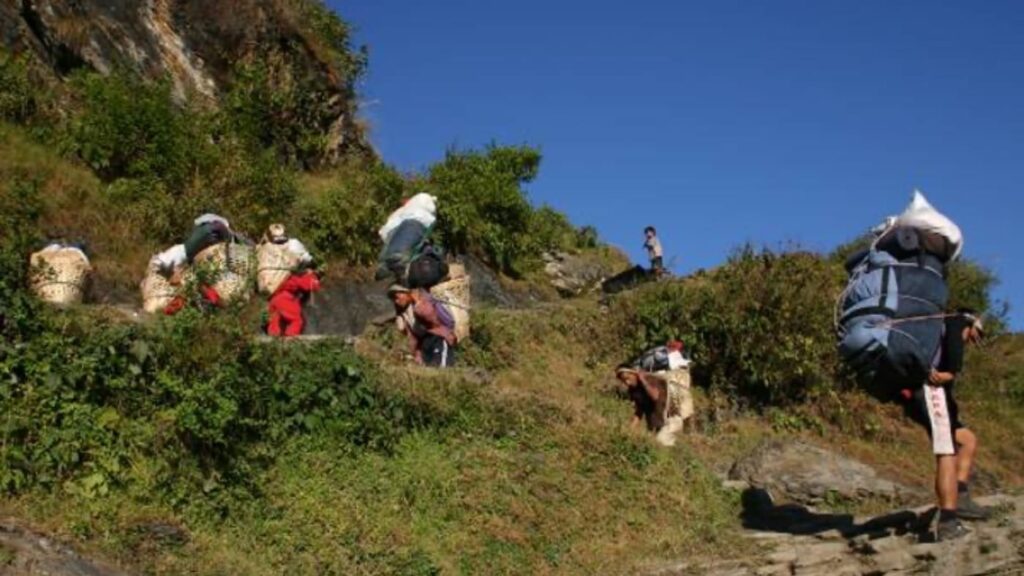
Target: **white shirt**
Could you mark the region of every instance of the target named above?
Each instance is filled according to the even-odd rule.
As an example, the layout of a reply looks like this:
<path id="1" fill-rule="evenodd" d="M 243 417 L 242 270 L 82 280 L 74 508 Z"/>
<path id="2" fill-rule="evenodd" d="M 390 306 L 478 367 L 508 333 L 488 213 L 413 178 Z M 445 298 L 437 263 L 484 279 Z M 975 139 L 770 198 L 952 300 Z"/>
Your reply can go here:
<path id="1" fill-rule="evenodd" d="M 186 250 L 184 244 L 177 244 L 166 250 L 157 254 L 151 259 L 151 263 L 163 270 L 171 271 L 186 264 L 187 260 Z"/>
<path id="2" fill-rule="evenodd" d="M 289 238 L 284 245 L 289 251 L 297 256 L 298 256 L 300 264 L 307 264 L 311 263 L 313 259 L 311 254 L 308 251 L 302 242 L 294 238 Z"/>

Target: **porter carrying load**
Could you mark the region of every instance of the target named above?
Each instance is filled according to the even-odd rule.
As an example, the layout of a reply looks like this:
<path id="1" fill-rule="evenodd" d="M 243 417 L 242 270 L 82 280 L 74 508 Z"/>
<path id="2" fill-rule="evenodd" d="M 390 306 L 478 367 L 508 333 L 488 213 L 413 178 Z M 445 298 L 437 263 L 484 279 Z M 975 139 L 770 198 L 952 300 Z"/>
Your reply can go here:
<path id="1" fill-rule="evenodd" d="M 919 385 L 927 379 L 939 349 L 949 293 L 945 277 L 946 265 L 960 255 L 963 242 L 961 231 L 955 224 L 932 207 L 920 192 L 915 191 L 914 199 L 903 215 L 888 221 L 869 248 L 848 259 L 849 282 L 840 299 L 837 315 L 838 348 L 842 358 L 864 382 L 880 383 L 890 392 L 902 387 Z"/>

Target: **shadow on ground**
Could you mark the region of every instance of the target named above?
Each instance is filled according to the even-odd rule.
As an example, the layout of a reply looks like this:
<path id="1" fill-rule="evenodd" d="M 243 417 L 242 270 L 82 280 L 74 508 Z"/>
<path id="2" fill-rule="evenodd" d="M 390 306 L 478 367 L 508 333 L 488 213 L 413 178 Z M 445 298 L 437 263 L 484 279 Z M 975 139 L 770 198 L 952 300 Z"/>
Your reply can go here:
<path id="1" fill-rule="evenodd" d="M 909 510 L 902 510 L 879 516 L 858 523 L 851 514 L 832 514 L 815 512 L 804 506 L 796 504 L 775 504 L 771 496 L 766 490 L 758 488 L 747 488 L 742 495 L 743 510 L 741 518 L 744 527 L 753 530 L 798 535 L 814 535 L 837 530 L 845 538 L 852 539 L 862 535 L 887 534 L 903 535 L 911 534 L 926 540 L 934 513 L 934 509 L 922 514 Z"/>

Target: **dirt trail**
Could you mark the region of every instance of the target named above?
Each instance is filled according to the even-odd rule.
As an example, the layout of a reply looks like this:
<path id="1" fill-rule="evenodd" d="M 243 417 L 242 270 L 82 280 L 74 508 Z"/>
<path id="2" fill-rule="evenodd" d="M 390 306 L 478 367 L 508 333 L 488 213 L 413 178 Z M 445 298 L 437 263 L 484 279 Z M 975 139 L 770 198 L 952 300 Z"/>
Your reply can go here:
<path id="1" fill-rule="evenodd" d="M 762 552 L 756 557 L 727 563 L 696 564 L 684 563 L 659 567 L 649 572 L 653 576 L 700 574 L 708 576 L 844 576 L 898 574 L 925 574 L 938 576 L 1015 575 L 1024 574 L 1024 496 L 997 495 L 977 499 L 980 503 L 993 507 L 996 513 L 992 520 L 968 524 L 971 534 L 954 541 L 937 543 L 932 541 L 930 530 L 934 512 L 926 508 L 894 512 L 880 517 L 859 519 L 846 515 L 817 514 L 799 506 L 773 506 L 745 520 L 749 527 L 743 536 L 759 541 Z"/>

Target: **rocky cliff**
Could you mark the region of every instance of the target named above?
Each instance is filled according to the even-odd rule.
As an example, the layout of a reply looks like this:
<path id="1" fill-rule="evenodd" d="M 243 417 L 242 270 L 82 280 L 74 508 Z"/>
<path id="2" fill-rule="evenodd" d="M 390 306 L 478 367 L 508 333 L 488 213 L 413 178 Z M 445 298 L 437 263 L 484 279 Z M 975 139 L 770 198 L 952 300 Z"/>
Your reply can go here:
<path id="1" fill-rule="evenodd" d="M 271 93 L 291 92 L 302 95 L 303 109 L 301 121 L 323 135 L 324 142 L 315 158 L 303 158 L 303 162 L 329 162 L 350 151 L 367 151 L 368 147 L 356 118 L 355 83 L 365 67 L 365 54 L 351 49 L 348 27 L 316 0 L 233 0 L 227 3 L 204 0 L 0 0 L 0 41 L 6 50 L 33 58 L 55 79 L 63 79 L 78 69 L 87 68 L 106 74 L 123 67 L 150 78 L 169 78 L 178 99 L 200 99 L 217 105 L 234 84 L 243 65 L 262 64 Z"/>

